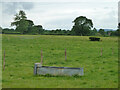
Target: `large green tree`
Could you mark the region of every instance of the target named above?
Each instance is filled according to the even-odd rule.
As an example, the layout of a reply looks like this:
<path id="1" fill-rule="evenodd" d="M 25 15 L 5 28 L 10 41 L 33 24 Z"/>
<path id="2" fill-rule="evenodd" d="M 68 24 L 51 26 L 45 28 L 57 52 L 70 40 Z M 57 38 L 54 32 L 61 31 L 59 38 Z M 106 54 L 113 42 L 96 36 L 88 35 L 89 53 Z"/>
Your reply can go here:
<path id="1" fill-rule="evenodd" d="M 11 23 L 11 26 L 16 26 L 16 29 L 15 30 L 21 33 L 22 34 L 23 34 L 27 33 L 30 28 L 34 25 L 33 21 L 29 20 L 28 21 L 26 15 L 24 11 L 20 10 L 19 13 L 16 14 L 14 18 L 14 22 Z"/>
<path id="2" fill-rule="evenodd" d="M 90 33 L 90 31 L 93 26 L 92 20 L 87 18 L 84 16 L 80 16 L 78 17 L 73 21 L 74 25 L 71 32 L 73 33 L 71 34 L 79 35 L 83 35 L 83 36 L 91 34 Z"/>

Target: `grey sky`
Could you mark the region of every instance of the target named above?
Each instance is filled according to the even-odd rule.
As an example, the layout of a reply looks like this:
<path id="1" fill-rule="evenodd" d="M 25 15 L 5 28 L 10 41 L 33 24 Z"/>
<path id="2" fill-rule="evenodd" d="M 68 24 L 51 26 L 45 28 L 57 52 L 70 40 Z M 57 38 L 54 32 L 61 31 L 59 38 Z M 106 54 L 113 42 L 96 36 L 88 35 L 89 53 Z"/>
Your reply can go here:
<path id="1" fill-rule="evenodd" d="M 119 0 L 118 7 L 118 21 L 120 24 L 120 2 Z"/>
<path id="2" fill-rule="evenodd" d="M 108 0 L 106 0 L 100 2 L 96 2 L 93 0 L 91 0 L 95 2 L 90 2 L 90 0 L 86 0 L 86 2 L 85 2 L 82 0 L 81 2 L 77 0 L 72 0 L 64 2 L 63 0 L 61 2 L 58 0 L 60 2 L 57 2 L 57 0 L 53 0 L 50 2 L 47 0 L 45 0 L 43 3 L 43 0 L 39 0 L 39 2 L 34 2 L 33 0 L 29 0 L 32 2 L 11 2 L 11 0 L 7 0 L 7 1 L 2 3 L 2 27 L 7 27 L 11 28 L 10 25 L 11 21 L 13 21 L 13 18 L 15 14 L 16 13 L 20 10 L 24 10 L 26 12 L 28 19 L 33 20 L 34 24 L 39 25 L 39 24 L 43 26 L 43 28 L 48 29 L 60 29 L 58 28 L 65 29 L 71 29 L 73 25 L 72 21 L 77 17 L 80 16 L 85 16 L 93 21 L 94 27 L 99 29 L 100 28 L 115 29 L 117 28 L 118 18 L 118 2 L 114 0 L 109 0 L 111 2 L 108 2 Z"/>

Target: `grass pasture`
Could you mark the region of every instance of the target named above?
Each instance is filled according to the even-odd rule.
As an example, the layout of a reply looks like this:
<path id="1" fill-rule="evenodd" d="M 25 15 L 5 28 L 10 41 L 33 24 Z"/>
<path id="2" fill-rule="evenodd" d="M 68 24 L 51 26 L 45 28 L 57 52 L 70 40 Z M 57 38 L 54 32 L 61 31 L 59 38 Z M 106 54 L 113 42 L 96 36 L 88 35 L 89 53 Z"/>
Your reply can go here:
<path id="1" fill-rule="evenodd" d="M 2 87 L 5 88 L 117 88 L 118 86 L 118 38 L 116 37 L 101 37 L 101 41 L 89 41 L 89 37 L 87 36 L 62 36 L 42 35 L 4 35 L 3 33 L 2 38 L 2 56 L 3 58 L 4 49 L 6 53 L 6 64 L 5 71 L 2 72 Z M 84 69 L 84 76 L 80 77 L 59 77 L 39 76 L 35 76 L 33 75 L 34 63 L 40 62 L 41 56 L 40 57 L 41 51 L 41 47 L 43 51 L 43 65 L 50 66 L 54 66 L 75 67 L 83 67 Z M 67 50 L 67 61 L 65 61 L 65 55 L 64 57 L 65 47 Z M 103 48 L 103 54 L 101 57 L 101 48 Z"/>

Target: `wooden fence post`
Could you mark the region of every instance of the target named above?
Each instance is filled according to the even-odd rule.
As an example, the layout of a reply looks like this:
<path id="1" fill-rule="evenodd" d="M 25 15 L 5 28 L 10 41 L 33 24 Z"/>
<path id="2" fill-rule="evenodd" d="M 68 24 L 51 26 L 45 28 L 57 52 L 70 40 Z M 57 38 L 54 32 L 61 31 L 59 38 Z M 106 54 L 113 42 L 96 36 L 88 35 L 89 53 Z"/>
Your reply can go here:
<path id="1" fill-rule="evenodd" d="M 112 54 L 114 54 L 114 51 L 112 47 Z"/>
<path id="2" fill-rule="evenodd" d="M 66 55 L 67 51 L 66 53 L 66 47 L 65 49 L 65 62 L 67 59 L 67 53 Z"/>
<path id="3" fill-rule="evenodd" d="M 3 64 L 3 70 L 5 70 L 5 51 L 4 49 L 4 53 Z"/>
<path id="4" fill-rule="evenodd" d="M 101 47 L 101 57 L 103 54 L 103 49 Z"/>
<path id="5" fill-rule="evenodd" d="M 41 65 L 43 63 L 43 59 L 42 48 L 41 51 Z"/>

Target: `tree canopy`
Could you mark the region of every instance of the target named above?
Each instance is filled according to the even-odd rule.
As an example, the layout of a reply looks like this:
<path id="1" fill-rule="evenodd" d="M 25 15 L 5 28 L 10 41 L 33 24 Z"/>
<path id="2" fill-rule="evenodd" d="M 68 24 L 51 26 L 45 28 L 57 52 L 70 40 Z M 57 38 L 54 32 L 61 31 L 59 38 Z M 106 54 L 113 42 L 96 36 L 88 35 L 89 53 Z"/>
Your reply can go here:
<path id="1" fill-rule="evenodd" d="M 72 32 L 77 35 L 83 35 L 83 36 L 91 34 L 90 33 L 90 31 L 93 26 L 92 20 L 87 18 L 84 16 L 80 16 L 78 17 L 73 21 L 74 25 L 72 29 Z"/>
<path id="2" fill-rule="evenodd" d="M 22 34 L 31 33 L 35 34 L 39 34 L 42 33 L 43 29 L 41 25 L 39 25 L 35 26 L 32 20 L 28 20 L 24 11 L 20 10 L 19 13 L 16 14 L 14 18 L 14 22 L 11 23 L 11 26 L 16 26 L 16 29 L 14 29 Z"/>

